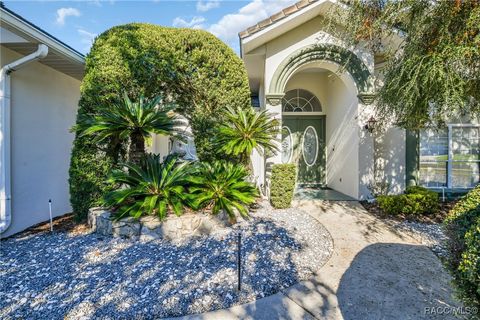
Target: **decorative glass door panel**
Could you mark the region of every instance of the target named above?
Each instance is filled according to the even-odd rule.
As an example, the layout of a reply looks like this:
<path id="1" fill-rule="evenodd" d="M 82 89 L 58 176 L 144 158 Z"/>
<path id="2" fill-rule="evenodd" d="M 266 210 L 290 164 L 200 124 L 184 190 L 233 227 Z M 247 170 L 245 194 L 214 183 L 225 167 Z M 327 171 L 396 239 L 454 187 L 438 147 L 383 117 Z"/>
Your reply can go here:
<path id="1" fill-rule="evenodd" d="M 285 163 L 297 163 L 298 169 L 297 182 L 301 184 L 314 185 L 325 185 L 325 165 L 326 161 L 325 146 L 325 116 L 312 116 L 314 115 L 302 116 L 284 116 L 283 118 L 282 161 Z"/>

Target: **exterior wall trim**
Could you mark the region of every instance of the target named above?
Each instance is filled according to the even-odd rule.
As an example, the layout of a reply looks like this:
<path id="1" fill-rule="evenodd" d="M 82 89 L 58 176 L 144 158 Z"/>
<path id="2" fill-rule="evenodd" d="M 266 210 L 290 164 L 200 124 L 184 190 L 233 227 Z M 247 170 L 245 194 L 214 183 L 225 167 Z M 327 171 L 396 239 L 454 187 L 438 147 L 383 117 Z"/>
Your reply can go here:
<path id="1" fill-rule="evenodd" d="M 413 186 L 418 185 L 419 158 L 419 134 L 418 130 L 406 130 L 406 137 L 405 141 L 406 145 L 405 163 L 406 171 L 406 186 Z"/>
<path id="2" fill-rule="evenodd" d="M 29 41 L 34 43 L 36 42 L 44 44 L 57 51 L 71 61 L 82 64 L 85 64 L 85 59 L 84 55 L 64 43 L 33 24 L 9 9 L 2 5 L 0 5 L 0 11 L 2 14 L 2 23 L 5 27 L 23 32 L 27 36 Z"/>
<path id="3" fill-rule="evenodd" d="M 369 104 L 373 102 L 374 94 L 374 82 L 373 77 L 365 64 L 352 52 L 339 46 L 331 44 L 316 44 L 299 49 L 288 56 L 278 67 L 273 75 L 269 90 L 270 95 L 278 95 L 283 92 L 287 82 L 293 73 L 301 66 L 307 63 L 317 61 L 328 61 L 333 62 L 345 68 L 353 78 L 357 87 L 358 95 L 359 99 L 365 104 Z"/>
<path id="4" fill-rule="evenodd" d="M 285 94 L 283 93 L 270 93 L 266 95 L 266 97 L 267 103 L 272 106 L 277 106 L 281 104 L 282 98 L 283 98 Z"/>

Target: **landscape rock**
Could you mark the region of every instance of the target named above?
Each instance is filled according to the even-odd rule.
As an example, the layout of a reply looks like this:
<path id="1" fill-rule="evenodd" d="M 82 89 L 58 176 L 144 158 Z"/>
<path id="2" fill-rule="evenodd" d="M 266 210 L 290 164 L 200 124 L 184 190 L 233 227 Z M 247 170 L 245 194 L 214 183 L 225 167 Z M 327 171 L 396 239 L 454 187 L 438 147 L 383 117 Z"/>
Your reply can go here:
<path id="1" fill-rule="evenodd" d="M 0 301 L 0 319 L 154 319 L 206 312 L 245 303 L 274 294 L 314 275 L 329 258 L 333 250 L 333 241 L 327 230 L 313 217 L 299 209 L 274 210 L 265 202 L 263 207 L 252 213 L 250 220 L 241 220 L 229 228 L 217 228 L 208 235 L 187 236 L 174 242 L 164 238 L 147 241 L 133 241 L 126 236 L 135 235 L 141 223 L 141 235 L 148 236 L 149 232 L 158 233 L 164 224 L 153 217 L 144 217 L 137 223 L 128 218 L 126 222 L 110 224 L 116 233 L 124 236 L 100 237 L 90 232 L 72 234 L 59 232 L 17 236 L 2 240 L 0 251 L 2 258 L 0 281 L 3 289 Z M 201 233 L 199 220 L 177 219 L 170 217 L 172 229 L 190 226 L 190 231 Z M 242 292 L 237 291 L 237 244 L 238 234 L 242 234 Z M 89 218 L 90 225 L 102 228 L 102 222 L 111 221 L 108 211 L 98 209 Z"/>
<path id="2" fill-rule="evenodd" d="M 101 235 L 137 239 L 144 241 L 151 241 L 156 239 L 177 240 L 187 237 L 208 235 L 217 230 L 227 228 L 232 225 L 228 215 L 223 212 L 215 215 L 200 213 L 188 213 L 181 216 L 170 215 L 161 221 L 155 216 L 144 216 L 137 220 L 131 217 L 123 218 L 117 221 L 114 220 L 110 212 L 103 208 L 93 208 L 89 211 L 88 222 L 92 230 Z"/>
<path id="3" fill-rule="evenodd" d="M 123 218 L 117 221 L 113 220 L 109 220 L 111 223 L 112 235 L 120 237 L 132 238 L 140 236 L 140 233 L 142 226 L 138 220 L 131 217 L 126 217 L 128 218 Z M 109 227 L 106 228 L 109 230 Z M 104 234 L 106 233 L 101 233 Z"/>

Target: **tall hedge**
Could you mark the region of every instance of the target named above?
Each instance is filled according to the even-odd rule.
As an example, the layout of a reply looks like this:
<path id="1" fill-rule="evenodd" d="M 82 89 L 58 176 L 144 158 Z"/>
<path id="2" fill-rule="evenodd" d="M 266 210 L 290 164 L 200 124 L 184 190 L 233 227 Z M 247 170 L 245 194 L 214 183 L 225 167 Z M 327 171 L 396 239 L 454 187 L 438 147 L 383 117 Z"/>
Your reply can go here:
<path id="1" fill-rule="evenodd" d="M 480 186 L 477 186 L 461 199 L 450 212 L 445 222 L 445 225 L 449 238 L 448 244 L 449 254 L 447 262 L 460 294 L 467 304 L 478 309 L 480 306 Z"/>
<path id="2" fill-rule="evenodd" d="M 77 118 L 77 124 L 97 113 L 100 108 L 108 108 L 125 90 L 132 99 L 136 99 L 142 94 L 149 98 L 160 94 L 178 104 L 178 111 L 189 119 L 194 133 L 198 156 L 202 160 L 208 161 L 222 157 L 212 145 L 211 134 L 222 118 L 222 111 L 226 106 L 246 108 L 250 106 L 250 93 L 247 74 L 242 61 L 228 46 L 208 32 L 200 30 L 169 28 L 148 24 L 132 23 L 111 28 L 97 37 L 86 59 L 85 75 L 81 87 L 81 96 Z M 70 170 L 70 184 L 71 202 L 74 212 L 81 217 L 85 216 L 89 208 L 98 204 L 101 196 L 109 187 L 103 180 L 112 167 L 122 159 L 125 149 L 125 141 L 114 141 L 102 146 L 92 144 L 89 138 L 82 138 L 77 135 L 73 145 Z"/>

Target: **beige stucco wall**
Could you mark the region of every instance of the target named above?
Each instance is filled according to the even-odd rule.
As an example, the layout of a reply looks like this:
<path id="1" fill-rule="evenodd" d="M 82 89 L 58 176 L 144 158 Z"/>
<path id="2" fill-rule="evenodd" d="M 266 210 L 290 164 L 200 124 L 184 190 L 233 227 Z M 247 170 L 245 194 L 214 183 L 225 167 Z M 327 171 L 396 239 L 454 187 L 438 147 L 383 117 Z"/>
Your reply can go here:
<path id="1" fill-rule="evenodd" d="M 38 62 L 34 62 L 11 74 L 11 140 L 12 200 L 12 224 L 2 236 L 7 236 L 18 232 L 34 224 L 48 220 L 49 216 L 48 207 L 48 200 L 52 199 L 53 215 L 56 216 L 71 212 L 69 201 L 68 173 L 71 149 L 74 136 L 69 130 L 74 125 L 79 97 L 80 87 L 80 81 L 57 71 Z M 22 56 L 0 45 L 0 61 L 2 66 Z"/>
<path id="2" fill-rule="evenodd" d="M 362 104 L 357 97 L 358 91 L 354 82 L 350 75 L 339 72 L 338 66 L 324 61 L 319 61 L 299 68 L 288 81 L 284 92 L 296 88 L 304 88 L 314 93 L 320 99 L 327 117 L 327 185 L 332 188 L 358 199 L 365 199 L 370 197 L 370 187 L 374 181 L 374 135 L 368 132 L 363 128 L 368 119 L 374 114 L 374 107 Z M 270 87 L 274 74 L 282 63 L 294 52 L 310 45 L 321 43 L 330 43 L 338 45 L 344 45 L 342 41 L 333 37 L 322 30 L 324 26 L 322 18 L 317 17 L 273 40 L 265 44 L 265 73 L 262 87 L 267 95 L 274 92 L 269 92 Z M 393 193 L 401 192 L 405 186 L 405 131 L 391 126 L 385 132 L 377 136 L 377 163 L 380 164 L 381 178 L 389 184 Z M 372 56 L 360 50 L 355 52 L 368 68 L 373 73 L 374 67 Z M 267 158 L 267 170 L 255 165 L 255 172 L 268 174 L 268 168 L 271 164 L 281 162 L 281 156 Z M 276 114 L 277 118 L 281 119 L 281 106 L 270 105 L 262 101 L 267 110 Z M 311 70 L 315 68 L 324 73 L 316 73 Z M 308 66 L 309 72 L 303 72 Z"/>
<path id="3" fill-rule="evenodd" d="M 265 74 L 265 81 L 264 85 L 267 93 L 273 76 L 278 67 L 289 55 L 298 50 L 311 45 L 322 43 L 326 43 L 344 46 L 344 42 L 324 31 L 325 27 L 325 20 L 320 17 L 317 17 L 308 21 L 299 27 L 296 28 L 269 42 L 265 45 L 266 49 Z M 360 50 L 355 51 L 355 53 L 373 73 L 373 57 Z"/>
<path id="4" fill-rule="evenodd" d="M 322 104 L 322 110 L 326 117 L 326 151 L 327 157 L 326 168 L 327 186 L 355 198 L 358 198 L 358 160 L 359 156 L 358 143 L 358 126 L 357 121 L 358 105 L 356 96 L 354 91 L 349 90 L 341 78 L 318 65 L 316 69 L 310 69 L 306 72 L 302 71 L 293 75 L 287 83 L 285 91 L 286 92 L 292 89 L 305 89 L 315 94 Z"/>
<path id="5" fill-rule="evenodd" d="M 262 153 L 261 155 L 257 150 L 253 150 L 251 157 L 253 173 L 253 180 L 255 184 L 259 187 L 259 190 L 263 191 L 266 182 L 265 179 L 265 160 Z M 260 84 L 258 91 L 260 105 L 260 109 L 264 110 L 265 106 L 265 93 L 263 84 Z"/>
<path id="6" fill-rule="evenodd" d="M 319 71 L 315 69 L 308 72 L 300 72 L 295 74 L 291 77 L 287 83 L 284 91 L 286 92 L 295 89 L 304 89 L 309 91 L 315 95 L 319 100 L 322 106 L 322 111 L 326 113 L 328 106 L 328 87 L 328 80 L 326 74 L 328 73 Z"/>
<path id="7" fill-rule="evenodd" d="M 297 71 L 288 81 L 284 92 L 292 88 L 304 88 L 316 94 L 323 105 L 327 118 L 327 185 L 332 188 L 358 199 L 365 199 L 370 195 L 367 187 L 373 177 L 373 140 L 362 128 L 365 122 L 373 113 L 373 109 L 359 103 L 357 96 L 358 92 L 355 83 L 350 75 L 339 71 L 339 66 L 327 61 L 310 62 L 309 65 L 300 67 Z M 289 56 L 300 49 L 319 43 L 327 43 L 344 46 L 343 41 L 325 32 L 324 19 L 317 17 L 267 43 L 265 47 L 265 66 L 264 85 L 268 96 L 270 86 L 275 72 L 283 62 L 288 60 Z M 355 52 L 372 73 L 374 69 L 374 64 L 372 56 L 361 50 Z M 279 112 L 281 107 L 267 104 L 266 109 L 275 112 Z M 267 162 L 276 163 L 281 162 L 281 157 L 277 156 L 267 160 Z M 312 68 L 326 72 L 320 74 L 312 72 Z M 307 73 L 301 72 L 308 67 L 311 70 Z"/>
<path id="8" fill-rule="evenodd" d="M 377 135 L 378 146 L 376 152 L 378 156 L 377 165 L 382 173 L 380 176 L 388 185 L 391 193 L 399 193 L 403 192 L 405 188 L 406 172 L 405 164 L 406 156 L 406 141 L 405 143 L 406 135 L 405 130 L 391 126 L 384 132 Z"/>
<path id="9" fill-rule="evenodd" d="M 152 140 L 149 145 L 146 146 L 148 152 L 153 152 L 151 153 L 159 154 L 161 158 L 162 159 L 168 155 L 169 153 L 169 143 L 170 137 L 168 136 L 162 135 L 158 135 L 154 134 L 152 137 Z"/>
<path id="10" fill-rule="evenodd" d="M 336 75 L 330 72 L 329 74 L 328 89 L 327 130 L 327 185 L 336 190 L 355 198 L 358 198 L 358 187 L 359 183 L 357 174 L 359 169 L 359 128 L 357 119 L 358 111 L 358 104 L 355 92 L 348 89 L 344 82 Z"/>
<path id="11" fill-rule="evenodd" d="M 397 194 L 403 192 L 406 186 L 406 134 L 405 130 L 399 128 L 390 123 L 382 123 L 381 130 L 377 131 L 374 136 L 376 140 L 375 148 L 377 173 L 375 175 L 378 182 L 386 183 L 388 187 L 388 192 Z M 384 63 L 377 66 L 375 73 L 375 77 L 377 84 L 379 87 L 383 85 L 383 73 Z"/>

